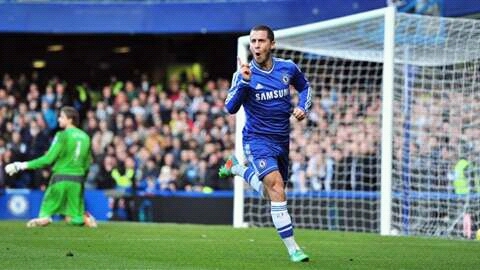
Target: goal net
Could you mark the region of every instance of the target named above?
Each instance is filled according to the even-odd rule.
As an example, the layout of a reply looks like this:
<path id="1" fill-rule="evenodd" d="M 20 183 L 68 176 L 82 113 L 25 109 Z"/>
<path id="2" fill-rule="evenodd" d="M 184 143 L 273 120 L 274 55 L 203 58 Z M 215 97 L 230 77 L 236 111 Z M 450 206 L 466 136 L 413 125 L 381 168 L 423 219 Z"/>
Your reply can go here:
<path id="1" fill-rule="evenodd" d="M 314 105 L 307 121 L 300 122 L 292 121 L 290 156 L 291 165 L 288 187 L 289 210 L 297 228 L 367 232 L 374 232 L 383 234 L 422 235 L 452 237 L 470 237 L 478 222 L 480 185 L 480 131 L 480 75 L 480 21 L 456 18 L 446 18 L 398 13 L 391 7 L 317 23 L 276 31 L 276 56 L 294 60 L 305 73 L 315 92 Z M 272 226 L 269 203 L 261 199 L 240 180 L 236 178 L 234 226 Z M 251 59 L 248 50 L 248 36 L 239 38 L 238 55 L 245 60 Z M 240 114 L 237 121 L 237 154 L 241 153 L 241 128 L 245 119 Z"/>

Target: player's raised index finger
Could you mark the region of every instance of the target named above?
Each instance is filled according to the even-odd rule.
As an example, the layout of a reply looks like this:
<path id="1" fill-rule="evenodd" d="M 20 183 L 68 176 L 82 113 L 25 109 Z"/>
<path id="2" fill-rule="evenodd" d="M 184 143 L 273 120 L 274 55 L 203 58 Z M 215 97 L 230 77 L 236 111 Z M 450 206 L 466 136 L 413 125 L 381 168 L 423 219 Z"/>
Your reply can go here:
<path id="1" fill-rule="evenodd" d="M 240 58 L 240 57 L 237 56 L 237 63 L 239 68 L 241 68 L 243 64 Z"/>

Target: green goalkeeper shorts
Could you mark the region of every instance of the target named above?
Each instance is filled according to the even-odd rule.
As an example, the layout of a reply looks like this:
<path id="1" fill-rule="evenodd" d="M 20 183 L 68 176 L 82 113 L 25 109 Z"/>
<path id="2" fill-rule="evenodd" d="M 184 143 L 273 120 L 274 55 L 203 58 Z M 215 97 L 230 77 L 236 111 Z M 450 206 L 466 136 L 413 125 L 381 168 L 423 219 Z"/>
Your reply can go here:
<path id="1" fill-rule="evenodd" d="M 41 204 L 39 217 L 50 217 L 57 214 L 71 217 L 71 223 L 74 224 L 79 225 L 83 224 L 84 205 L 83 186 L 81 183 L 72 181 L 59 181 L 50 185 L 46 190 Z"/>

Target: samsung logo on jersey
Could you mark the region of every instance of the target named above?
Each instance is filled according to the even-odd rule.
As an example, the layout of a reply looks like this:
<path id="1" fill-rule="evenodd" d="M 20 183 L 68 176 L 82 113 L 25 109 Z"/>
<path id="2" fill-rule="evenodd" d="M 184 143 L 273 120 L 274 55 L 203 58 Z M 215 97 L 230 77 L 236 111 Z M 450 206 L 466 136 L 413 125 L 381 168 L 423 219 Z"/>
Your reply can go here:
<path id="1" fill-rule="evenodd" d="M 276 90 L 265 92 L 255 94 L 255 97 L 257 101 L 262 101 L 271 100 L 273 99 L 282 98 L 289 95 L 289 90 L 287 87 L 286 89 Z"/>

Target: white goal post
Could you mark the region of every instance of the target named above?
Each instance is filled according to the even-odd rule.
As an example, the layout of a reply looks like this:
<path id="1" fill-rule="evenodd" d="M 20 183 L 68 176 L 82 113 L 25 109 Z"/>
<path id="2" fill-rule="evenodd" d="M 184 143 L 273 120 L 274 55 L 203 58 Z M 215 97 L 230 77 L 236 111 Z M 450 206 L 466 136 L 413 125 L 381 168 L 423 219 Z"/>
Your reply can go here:
<path id="1" fill-rule="evenodd" d="M 383 234 L 422 235 L 461 238 L 470 238 L 473 230 L 478 229 L 480 206 L 480 143 L 476 142 L 480 133 L 480 118 L 475 117 L 480 111 L 480 21 L 460 18 L 446 18 L 403 13 L 397 13 L 394 6 L 330 20 L 275 31 L 276 46 L 275 55 L 295 61 L 310 80 L 315 93 L 314 106 L 308 120 L 303 123 L 292 123 L 291 172 L 287 187 L 290 211 L 296 227 L 333 230 L 371 232 Z M 268 204 L 251 191 L 241 178 L 235 178 L 233 227 L 258 226 L 271 226 Z M 243 110 L 236 114 L 236 154 L 242 161 L 241 132 L 245 121 Z M 249 36 L 243 36 L 238 39 L 238 55 L 243 62 L 252 59 L 248 49 Z"/>

